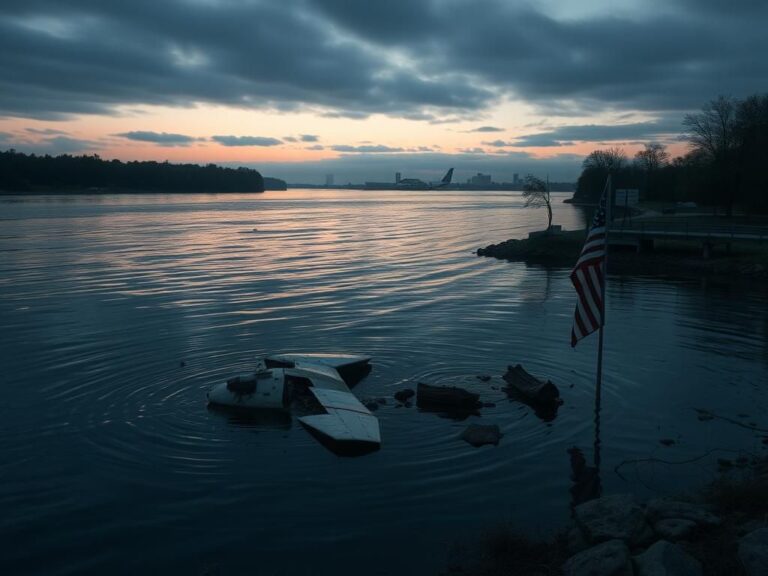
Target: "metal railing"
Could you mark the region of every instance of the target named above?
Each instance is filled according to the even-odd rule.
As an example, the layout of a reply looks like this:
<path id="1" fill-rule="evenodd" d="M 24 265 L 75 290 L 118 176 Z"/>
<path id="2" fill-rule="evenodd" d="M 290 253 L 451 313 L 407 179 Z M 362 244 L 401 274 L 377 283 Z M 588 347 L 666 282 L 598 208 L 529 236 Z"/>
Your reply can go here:
<path id="1" fill-rule="evenodd" d="M 611 235 L 636 237 L 643 236 L 678 238 L 695 240 L 708 239 L 726 239 L 762 242 L 768 240 L 768 226 L 746 225 L 739 224 L 729 225 L 691 222 L 689 218 L 676 221 L 663 221 L 623 222 L 615 221 L 611 224 L 609 231 Z"/>

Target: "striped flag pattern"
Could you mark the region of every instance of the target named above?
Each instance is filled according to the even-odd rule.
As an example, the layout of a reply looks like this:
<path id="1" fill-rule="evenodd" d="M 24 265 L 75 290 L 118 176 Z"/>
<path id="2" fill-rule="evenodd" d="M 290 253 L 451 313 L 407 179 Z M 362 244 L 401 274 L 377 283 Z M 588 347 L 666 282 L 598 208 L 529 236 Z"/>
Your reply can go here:
<path id="1" fill-rule="evenodd" d="M 580 254 L 579 258 L 570 275 L 571 281 L 578 295 L 578 299 L 571 334 L 571 346 L 575 347 L 578 341 L 599 329 L 604 324 L 604 259 L 606 251 L 606 201 L 608 185 L 606 186 L 595 214 L 585 243 Z"/>

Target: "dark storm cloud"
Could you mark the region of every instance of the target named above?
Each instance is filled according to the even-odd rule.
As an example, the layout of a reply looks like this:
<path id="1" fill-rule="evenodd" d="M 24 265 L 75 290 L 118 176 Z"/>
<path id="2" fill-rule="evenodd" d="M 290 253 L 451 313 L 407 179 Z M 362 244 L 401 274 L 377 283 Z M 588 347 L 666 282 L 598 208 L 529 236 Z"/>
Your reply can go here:
<path id="1" fill-rule="evenodd" d="M 214 135 L 210 139 L 224 146 L 233 147 L 239 147 L 254 146 L 267 147 L 279 145 L 283 142 L 279 139 L 268 137 L 246 136 L 222 135 Z"/>
<path id="2" fill-rule="evenodd" d="M 86 140 L 74 138 L 66 135 L 54 135 L 37 140 L 30 140 L 20 135 L 2 132 L 0 135 L 0 147 L 5 148 L 12 148 L 18 151 L 27 153 L 57 155 L 61 154 L 82 153 L 98 150 L 102 145 L 102 143 Z"/>
<path id="3" fill-rule="evenodd" d="M 181 134 L 167 133 L 163 132 L 141 131 L 131 131 L 129 132 L 115 134 L 115 136 L 135 141 L 154 143 L 160 146 L 172 147 L 175 146 L 186 146 L 197 140 L 196 138 Z"/>
<path id="4" fill-rule="evenodd" d="M 504 129 L 492 126 L 483 126 L 467 131 L 470 132 L 478 132 L 483 133 L 498 132 L 502 132 L 505 130 Z"/>
<path id="5" fill-rule="evenodd" d="M 318 16 L 308 0 L 289 0 L 279 3 L 226 2 L 222 3 L 138 0 L 122 2 L 32 0 L 25 2 L 10 1 L 3 4 L 0 33 L 0 113 L 56 119 L 68 113 L 105 112 L 116 106 L 130 104 L 188 105 L 198 101 L 250 108 L 298 109 L 304 106 L 325 108 L 329 112 L 348 117 L 362 117 L 379 112 L 399 115 L 427 108 L 472 108 L 483 106 L 495 95 L 485 87 L 454 81 L 455 74 L 436 71 L 428 76 L 400 72 L 379 49 L 336 35 L 334 23 Z"/>
<path id="6" fill-rule="evenodd" d="M 51 135 L 68 135 L 65 131 L 54 129 L 44 129 L 26 128 L 26 131 L 33 134 L 50 136 Z"/>
<path id="7" fill-rule="evenodd" d="M 553 113 L 576 114 L 625 107 L 649 110 L 694 109 L 723 91 L 738 96 L 764 89 L 764 79 L 768 73 L 768 61 L 755 55 L 768 52 L 768 36 L 763 32 L 768 3 L 761 0 L 729 2 L 705 0 L 703 13 L 697 0 L 677 0 L 643 7 L 644 12 L 624 17 L 598 16 L 561 20 L 524 6 L 500 0 L 482 3 L 455 1 L 418 3 L 418 8 L 405 0 L 396 3 L 391 18 L 381 13 L 386 3 L 369 10 L 370 1 L 348 9 L 348 2 L 327 0 L 315 3 L 361 37 L 372 38 L 383 44 L 409 50 L 427 69 L 452 70 L 473 75 L 488 86 L 501 87 Z M 564 102 L 578 101 L 572 110 L 564 110 Z"/>
<path id="8" fill-rule="evenodd" d="M 521 147 L 553 147 L 570 145 L 577 141 L 594 141 L 598 142 L 619 141 L 654 140 L 666 139 L 681 130 L 680 120 L 676 122 L 649 122 L 625 124 L 562 126 L 550 131 L 518 137 L 514 142 L 506 143 L 499 141 L 495 143 L 483 143 L 489 145 L 495 145 Z"/>
<path id="9" fill-rule="evenodd" d="M 479 14 L 475 20 L 477 27 L 458 27 L 456 35 L 435 58 L 446 63 L 473 70 L 489 81 L 503 84 L 528 101 L 557 110 L 561 101 L 577 101 L 582 109 L 599 111 L 607 106 L 654 110 L 695 108 L 724 90 L 740 95 L 761 89 L 768 67 L 765 60 L 753 56 L 768 49 L 768 40 L 758 24 L 747 16 L 726 21 L 695 16 L 684 11 L 654 15 L 649 6 L 649 12 L 637 19 L 602 17 L 563 22 L 534 12 L 513 13 L 504 8 Z M 456 15 L 464 23 L 470 16 L 470 6 L 461 5 L 466 13 Z M 515 34 L 509 34 L 508 23 L 515 21 Z"/>
<path id="10" fill-rule="evenodd" d="M 361 118 L 378 113 L 431 122 L 466 120 L 502 97 L 522 99 L 559 116 L 612 109 L 677 110 L 697 108 L 722 92 L 738 97 L 766 88 L 768 37 L 764 30 L 768 3 L 761 1 L 677 0 L 645 6 L 642 14 L 623 16 L 586 16 L 564 20 L 532 8 L 537 4 L 492 0 L 480 3 L 468 0 L 368 0 L 285 0 L 278 2 L 155 0 L 112 1 L 98 0 L 5 0 L 0 9 L 0 114 L 55 119 L 74 113 L 115 113 L 115 107 L 147 104 L 189 106 L 197 102 L 285 111 L 310 109 L 330 117 Z"/>

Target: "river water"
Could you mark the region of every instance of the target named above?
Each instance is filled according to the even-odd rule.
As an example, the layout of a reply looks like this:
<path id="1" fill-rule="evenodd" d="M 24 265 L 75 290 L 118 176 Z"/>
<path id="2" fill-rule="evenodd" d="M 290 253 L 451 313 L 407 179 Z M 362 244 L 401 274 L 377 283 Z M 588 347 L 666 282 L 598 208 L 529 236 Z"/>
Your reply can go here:
<path id="1" fill-rule="evenodd" d="M 0 197 L 0 392 L 0 564 L 5 574 L 430 574 L 443 567 L 450 545 L 507 520 L 534 534 L 545 534 L 568 520 L 571 482 L 568 447 L 579 447 L 592 460 L 595 335 L 571 350 L 569 336 L 575 298 L 566 271 L 475 257 L 473 249 L 543 227 L 546 212 L 523 208 L 519 193 L 293 190 L 252 195 L 103 195 Z M 601 479 L 605 493 L 632 490 L 642 498 L 698 486 L 714 477 L 716 459 L 765 452 L 761 436 L 725 420 L 700 421 L 695 409 L 707 409 L 747 425 L 768 426 L 768 316 L 765 286 L 742 286 L 691 279 L 609 277 L 601 440 Z M 320 446 L 293 420 L 245 421 L 207 410 L 204 393 L 215 383 L 251 368 L 257 354 L 278 351 L 348 352 L 372 354 L 374 371 L 354 389 L 359 398 L 390 398 L 378 412 L 383 440 L 381 451 L 358 458 L 339 458 Z M 496 405 L 462 421 L 395 405 L 392 393 L 420 382 L 465 386 Z M 565 403 L 549 423 L 496 388 L 506 365 L 518 363 L 558 384 Z M 473 448 L 456 437 L 471 422 L 499 425 L 505 435 L 498 447 Z M 583 216 L 556 194 L 554 221 L 567 229 L 584 226 Z M 691 464 L 633 463 L 614 470 L 623 460 L 653 458 L 680 462 L 711 451 L 716 452 Z"/>

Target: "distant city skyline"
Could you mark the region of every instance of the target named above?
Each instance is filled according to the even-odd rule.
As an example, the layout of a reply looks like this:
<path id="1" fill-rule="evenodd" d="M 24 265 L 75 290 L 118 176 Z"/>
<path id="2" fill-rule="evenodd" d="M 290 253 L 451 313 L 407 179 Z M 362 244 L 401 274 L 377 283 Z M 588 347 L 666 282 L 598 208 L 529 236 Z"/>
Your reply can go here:
<path id="1" fill-rule="evenodd" d="M 621 145 L 630 156 L 652 140 L 667 144 L 673 157 L 687 150 L 680 138 L 683 116 L 721 94 L 740 97 L 763 90 L 768 63 L 755 55 L 767 53 L 768 4 L 746 0 L 724 3 L 713 0 L 619 0 L 512 2 L 497 0 L 394 0 L 351 3 L 334 0 L 286 0 L 277 4 L 236 0 L 101 1 L 7 0 L 0 8 L 0 45 L 5 56 L 0 77 L 0 148 L 43 154 L 98 154 L 105 158 L 242 165 L 288 181 L 323 184 L 331 172 L 336 183 L 391 179 L 397 171 L 405 178 L 436 179 L 452 165 L 460 182 L 480 172 L 511 183 L 514 173 L 545 175 L 556 181 L 575 181 L 586 153 L 598 148 Z"/>

